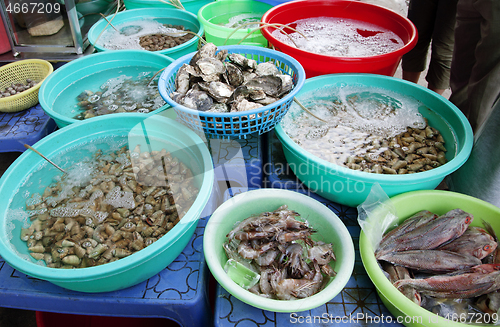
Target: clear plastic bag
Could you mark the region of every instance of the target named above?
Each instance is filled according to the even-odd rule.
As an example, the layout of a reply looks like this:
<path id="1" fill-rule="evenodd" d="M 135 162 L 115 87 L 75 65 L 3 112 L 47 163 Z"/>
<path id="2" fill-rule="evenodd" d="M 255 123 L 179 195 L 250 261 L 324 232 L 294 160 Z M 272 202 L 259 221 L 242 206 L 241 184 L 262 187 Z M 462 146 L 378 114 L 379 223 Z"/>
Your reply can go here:
<path id="1" fill-rule="evenodd" d="M 368 239 L 374 251 L 377 249 L 382 238 L 386 231 L 397 226 L 398 218 L 396 214 L 396 210 L 389 198 L 382 188 L 378 183 L 374 183 L 369 194 L 365 201 L 357 207 L 358 213 L 358 223 Z M 373 215 L 374 210 L 376 210 L 377 214 Z"/>

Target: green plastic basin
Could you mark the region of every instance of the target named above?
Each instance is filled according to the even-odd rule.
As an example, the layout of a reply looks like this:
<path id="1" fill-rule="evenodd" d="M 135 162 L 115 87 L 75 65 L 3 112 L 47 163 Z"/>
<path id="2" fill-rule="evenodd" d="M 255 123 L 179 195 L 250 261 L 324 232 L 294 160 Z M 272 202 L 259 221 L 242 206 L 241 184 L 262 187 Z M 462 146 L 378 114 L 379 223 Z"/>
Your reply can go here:
<path id="1" fill-rule="evenodd" d="M 354 248 L 352 239 L 344 223 L 325 205 L 306 195 L 287 190 L 275 189 L 258 189 L 239 194 L 226 201 L 215 210 L 208 222 L 205 230 L 203 244 L 204 252 L 207 264 L 212 274 L 221 286 L 238 299 L 252 306 L 262 309 L 275 312 L 298 312 L 313 309 L 329 301 L 339 294 L 348 282 L 354 267 Z M 318 231 L 311 236 L 312 240 L 333 243 L 333 248 L 337 261 L 329 263 L 337 273 L 321 291 L 307 298 L 292 301 L 268 299 L 245 290 L 228 277 L 223 268 L 228 259 L 223 248 L 223 244 L 226 240 L 226 234 L 234 228 L 235 224 L 253 215 L 259 214 L 265 211 L 273 211 L 284 204 L 301 215 L 301 218 L 306 219 L 312 228 Z"/>
<path id="2" fill-rule="evenodd" d="M 60 67 L 44 81 L 40 88 L 39 95 L 39 102 L 43 109 L 56 123 L 59 128 L 81 121 L 74 118 L 79 112 L 77 96 L 85 90 L 91 90 L 95 92 L 104 83 L 111 78 L 115 78 L 122 75 L 137 77 L 142 72 L 156 72 L 166 67 L 172 63 L 173 59 L 167 56 L 142 50 L 121 50 L 119 51 L 108 51 L 94 54 L 77 59 Z M 145 115 L 155 114 L 169 107 L 166 103 L 165 105 Z"/>
<path id="3" fill-rule="evenodd" d="M 239 44 L 266 47 L 268 43 L 259 29 L 247 37 L 243 42 L 239 43 L 246 36 L 256 28 L 254 27 L 248 28 L 248 26 L 239 29 L 235 31 L 236 28 L 225 27 L 224 25 L 228 24 L 229 20 L 240 15 L 245 15 L 253 18 L 257 18 L 255 25 L 259 23 L 261 18 L 265 12 L 272 8 L 272 6 L 262 2 L 250 0 L 224 0 L 213 2 L 206 5 L 201 8 L 198 13 L 198 19 L 204 27 L 206 40 L 218 46 Z M 226 41 L 231 34 L 231 37 Z"/>
<path id="4" fill-rule="evenodd" d="M 387 195 L 391 196 L 410 191 L 436 188 L 446 176 L 456 170 L 465 163 L 471 152 L 473 141 L 473 134 L 469 123 L 466 118 L 457 107 L 440 95 L 414 83 L 387 76 L 371 74 L 330 74 L 307 79 L 303 87 L 297 96 L 298 99 L 313 91 L 320 92 L 321 87 L 330 88 L 358 85 L 362 87 L 370 86 L 385 89 L 412 97 L 422 102 L 419 112 L 428 119 L 429 125 L 439 130 L 445 140 L 447 163 L 434 169 L 413 174 L 396 175 L 378 174 L 359 171 L 336 165 L 312 155 L 294 142 L 284 131 L 281 123 L 275 127 L 276 134 L 283 146 L 283 150 L 287 161 L 295 175 L 312 191 L 332 201 L 349 206 L 357 206 L 366 199 L 374 183 L 379 183 Z M 300 111 L 290 109 L 287 115 L 292 115 Z"/>
<path id="5" fill-rule="evenodd" d="M 53 133 L 32 146 L 65 169 L 87 157 L 99 149 L 117 149 L 115 144 L 126 145 L 133 150 L 138 143 L 143 150 L 160 150 L 164 148 L 169 151 L 192 170 L 195 184 L 200 190 L 193 204 L 184 217 L 165 235 L 142 250 L 122 259 L 99 266 L 75 269 L 65 269 L 49 268 L 36 263 L 29 255 L 26 243 L 20 239 L 21 227 L 30 220 L 25 212 L 25 201 L 33 193 L 43 193 L 46 186 L 54 182 L 54 177 L 62 175 L 60 171 L 48 163 L 33 151 L 26 151 L 9 167 L 0 180 L 0 256 L 12 267 L 32 277 L 48 281 L 67 289 L 85 292 L 105 292 L 126 288 L 144 281 L 158 273 L 171 263 L 182 251 L 192 237 L 201 214 L 211 196 L 214 180 L 213 165 L 208 149 L 199 137 L 186 127 L 160 115 L 148 116 L 130 113 L 104 116 L 68 126 Z"/>
<path id="6" fill-rule="evenodd" d="M 439 215 L 443 214 L 453 209 L 459 208 L 473 215 L 474 219 L 470 226 L 482 227 L 481 218 L 491 224 L 497 235 L 500 235 L 500 209 L 494 205 L 470 196 L 448 191 L 428 190 L 426 191 L 415 191 L 395 196 L 390 199 L 396 210 L 399 223 L 421 210 L 428 210 Z M 387 308 L 398 320 L 406 326 L 443 326 L 447 327 L 460 326 L 471 326 L 443 318 L 422 308 L 407 298 L 398 290 L 392 284 L 385 276 L 380 268 L 374 255 L 374 251 L 366 235 L 362 231 L 359 240 L 359 249 L 362 261 L 369 277 L 375 286 L 382 301 Z M 380 211 L 373 214 L 374 219 L 380 218 Z"/>

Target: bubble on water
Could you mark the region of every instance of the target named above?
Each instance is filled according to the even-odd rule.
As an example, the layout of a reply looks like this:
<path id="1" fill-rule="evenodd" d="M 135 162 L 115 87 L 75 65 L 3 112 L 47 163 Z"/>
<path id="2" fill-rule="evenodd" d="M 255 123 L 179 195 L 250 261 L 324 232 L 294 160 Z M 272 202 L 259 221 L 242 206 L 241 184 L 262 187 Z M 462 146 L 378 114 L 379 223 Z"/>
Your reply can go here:
<path id="1" fill-rule="evenodd" d="M 97 45 L 111 50 L 134 49 L 144 50 L 139 43 L 139 39 L 143 36 L 154 34 L 164 34 L 175 36 L 181 36 L 185 34 L 185 30 L 179 30 L 171 27 L 167 27 L 155 20 L 145 19 L 139 19 L 114 26 L 123 33 L 118 32 L 112 28 L 107 28 L 98 41 Z"/>
<path id="2" fill-rule="evenodd" d="M 123 106 L 123 108 L 127 111 L 132 111 L 136 109 L 137 108 L 137 104 L 133 103 L 135 104 L 128 106 Z"/>
<path id="3" fill-rule="evenodd" d="M 332 162 L 331 153 L 327 153 L 321 145 L 322 141 L 334 145 L 338 158 L 334 163 L 343 164 L 349 155 L 364 156 L 369 148 L 377 155 L 387 149 L 380 146 L 380 141 L 384 138 L 389 138 L 406 131 L 407 126 L 417 125 L 421 128 L 426 126 L 425 120 L 418 110 L 423 104 L 416 99 L 389 90 L 363 86 L 348 86 L 340 87 L 328 86 L 305 94 L 298 99 L 317 116 L 328 121 L 328 125 L 306 113 L 295 104 L 293 104 L 281 124 L 286 133 L 298 144 L 315 155 L 325 160 Z M 373 144 L 379 144 L 375 148 Z"/>
<path id="4" fill-rule="evenodd" d="M 142 31 L 144 29 L 140 26 L 134 25 L 129 25 L 123 27 L 119 30 L 122 35 L 130 36 L 138 33 Z"/>
<path id="5" fill-rule="evenodd" d="M 229 18 L 228 23 L 224 24 L 220 24 L 222 25 L 229 28 L 236 28 L 246 23 L 254 22 L 257 24 L 251 24 L 244 27 L 244 28 L 253 29 L 258 28 L 259 26 L 258 22 L 261 20 L 261 16 L 256 16 L 256 14 L 252 13 L 244 13 L 246 14 L 241 14 L 233 16 Z"/>
<path id="6" fill-rule="evenodd" d="M 88 99 L 89 102 L 93 103 L 97 102 L 100 98 L 100 96 L 96 94 L 92 94 L 94 95 L 91 95 Z"/>
<path id="7" fill-rule="evenodd" d="M 105 203 L 109 204 L 117 208 L 122 208 L 131 209 L 135 208 L 135 201 L 132 192 L 122 191 L 121 191 L 119 187 L 114 187 L 106 196 L 104 202 Z"/>
<path id="8" fill-rule="evenodd" d="M 331 17 L 315 17 L 296 21 L 290 24 L 296 24 L 295 29 L 303 34 L 306 38 L 298 33 L 294 32 L 287 35 L 277 29 L 273 31 L 272 36 L 284 43 L 294 47 L 295 45 L 302 50 L 324 55 L 344 57 L 362 57 L 378 55 L 394 51 L 404 46 L 404 43 L 398 35 L 391 31 L 376 25 L 356 20 L 346 19 L 342 19 Z"/>

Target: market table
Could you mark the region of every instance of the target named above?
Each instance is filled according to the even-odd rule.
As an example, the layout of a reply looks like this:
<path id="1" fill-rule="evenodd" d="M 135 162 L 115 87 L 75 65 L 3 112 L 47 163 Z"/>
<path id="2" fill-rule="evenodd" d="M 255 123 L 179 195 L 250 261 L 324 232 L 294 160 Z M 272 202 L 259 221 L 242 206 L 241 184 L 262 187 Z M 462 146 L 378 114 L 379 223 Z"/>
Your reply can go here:
<path id="1" fill-rule="evenodd" d="M 258 136 L 252 136 L 245 139 L 216 140 L 207 139 L 213 157 L 217 183 L 226 182 L 228 189 L 222 189 L 226 198 L 237 192 L 243 192 L 260 186 L 293 189 L 307 194 L 323 203 L 337 214 L 346 225 L 353 238 L 356 250 L 355 268 L 350 280 L 340 294 L 326 304 L 313 310 L 291 314 L 269 312 L 251 307 L 234 298 L 217 284 L 215 298 L 215 314 L 211 312 L 208 293 L 209 275 L 202 249 L 202 238 L 205 224 L 215 207 L 206 208 L 194 235 L 186 248 L 167 268 L 148 280 L 125 290 L 103 293 L 84 293 L 66 290 L 51 283 L 30 277 L 15 270 L 0 258 L 0 306 L 32 310 L 76 314 L 136 317 L 160 317 L 172 319 L 184 326 L 204 326 L 213 324 L 217 326 L 285 326 L 300 323 L 313 326 L 319 323 L 343 323 L 357 326 L 362 319 L 364 325 L 379 324 L 382 316 L 386 317 L 384 325 L 400 326 L 383 305 L 377 294 L 362 265 L 357 247 L 360 228 L 356 220 L 356 209 L 328 201 L 309 191 L 300 183 L 287 167 L 280 145 L 273 132 Z M 220 203 L 223 199 L 217 186 L 215 196 Z"/>

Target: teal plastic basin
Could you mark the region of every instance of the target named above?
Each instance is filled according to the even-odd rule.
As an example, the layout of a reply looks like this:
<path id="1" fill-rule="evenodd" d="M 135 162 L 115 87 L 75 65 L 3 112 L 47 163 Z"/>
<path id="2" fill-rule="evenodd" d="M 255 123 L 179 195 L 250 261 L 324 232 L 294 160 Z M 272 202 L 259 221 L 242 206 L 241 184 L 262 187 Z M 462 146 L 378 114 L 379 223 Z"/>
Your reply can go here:
<path id="1" fill-rule="evenodd" d="M 272 6 L 262 2 L 250 0 L 222 0 L 210 3 L 201 8 L 198 13 L 198 19 L 205 28 L 205 36 L 207 41 L 213 43 L 218 46 L 239 44 L 266 47 L 268 43 L 266 38 L 261 33 L 259 29 L 247 37 L 243 42 L 238 43 L 255 29 L 255 27 L 243 27 L 230 34 L 237 29 L 223 26 L 228 24 L 230 19 L 240 15 L 247 15 L 259 19 L 255 24 L 259 23 L 261 18 Z M 230 39 L 226 40 L 230 35 Z"/>
<path id="2" fill-rule="evenodd" d="M 25 213 L 25 201 L 31 194 L 43 192 L 44 188 L 54 181 L 54 176 L 60 176 L 61 172 L 32 151 L 26 151 L 9 167 L 0 180 L 0 256 L 12 267 L 32 277 L 48 281 L 67 289 L 85 292 L 105 292 L 126 288 L 146 280 L 164 269 L 180 254 L 191 238 L 197 225 L 201 213 L 207 204 L 211 195 L 214 181 L 213 164 L 208 150 L 200 137 L 186 127 L 170 119 L 160 115 L 148 116 L 132 113 L 103 116 L 69 126 L 52 133 L 32 146 L 64 169 L 90 155 L 98 149 L 106 150 L 120 142 L 120 146 L 127 145 L 133 150 L 138 143 L 143 150 L 160 150 L 164 148 L 169 151 L 192 170 L 195 184 L 200 190 L 196 200 L 181 221 L 165 235 L 149 246 L 125 258 L 99 266 L 75 269 L 65 269 L 49 268 L 35 263 L 28 254 L 27 245 L 20 238 L 21 227 L 29 219 Z"/>
<path id="3" fill-rule="evenodd" d="M 484 227 L 481 221 L 483 219 L 491 224 L 496 234 L 500 235 L 500 209 L 492 204 L 470 196 L 448 191 L 428 190 L 426 191 L 416 191 L 398 195 L 390 199 L 396 210 L 399 224 L 414 214 L 422 210 L 427 210 L 440 215 L 454 209 L 459 208 L 473 215 L 474 219 L 470 226 Z M 407 298 L 391 284 L 380 268 L 374 255 L 374 251 L 369 240 L 362 231 L 359 240 L 359 249 L 362 261 L 368 275 L 375 286 L 382 301 L 389 311 L 401 322 L 406 326 L 411 327 L 431 326 L 435 327 L 440 326 L 449 327 L 470 326 L 472 325 L 449 320 L 430 312 L 419 306 Z M 372 218 L 377 219 L 382 219 L 381 214 L 387 210 L 374 210 Z M 473 325 L 477 325 L 477 321 L 473 319 Z"/>
<path id="4" fill-rule="evenodd" d="M 157 0 L 124 0 L 123 2 L 127 10 L 133 9 L 148 8 L 175 8 L 171 5 Z M 209 0 L 181 0 L 182 4 L 187 11 L 196 15 L 201 7 L 213 1 Z"/>
<path id="5" fill-rule="evenodd" d="M 170 65 L 174 60 L 168 56 L 141 50 L 121 50 L 119 51 L 108 51 L 83 57 L 66 64 L 54 71 L 41 85 L 39 93 L 39 102 L 43 109 L 56 123 L 59 128 L 81 121 L 74 118 L 79 112 L 77 96 L 85 90 L 90 90 L 94 92 L 109 79 L 124 75 L 137 77 L 142 72 L 156 72 Z M 145 115 L 152 115 L 170 107 L 166 104 L 160 108 Z"/>
<path id="6" fill-rule="evenodd" d="M 193 13 L 181 10 L 168 8 L 143 8 L 123 11 L 118 13 L 111 22 L 115 26 L 122 24 L 144 19 L 156 21 L 163 24 L 182 25 L 187 29 L 197 34 L 199 37 L 195 36 L 186 42 L 172 48 L 156 51 L 155 53 L 166 55 L 174 59 L 176 59 L 184 55 L 197 50 L 198 43 L 199 39 L 203 36 L 204 28 Z M 105 19 L 101 19 L 91 27 L 88 33 L 88 41 L 99 51 L 113 51 L 99 45 L 99 35 L 103 30 L 106 27 L 106 30 L 114 28 L 109 25 Z M 106 17 L 109 21 L 115 14 Z"/>
<path id="7" fill-rule="evenodd" d="M 379 183 L 388 196 L 392 196 L 409 191 L 431 189 L 436 188 L 445 177 L 456 170 L 465 163 L 471 152 L 473 141 L 473 134 L 469 123 L 466 118 L 457 107 L 443 97 L 419 85 L 396 78 L 381 75 L 369 74 L 330 74 L 307 79 L 303 87 L 297 96 L 299 100 L 304 95 L 309 92 L 315 91 L 323 87 L 360 86 L 371 86 L 389 90 L 412 97 L 421 101 L 423 105 L 419 110 L 422 115 L 427 118 L 430 125 L 440 131 L 445 140 L 447 162 L 446 164 L 428 171 L 414 174 L 397 175 L 377 174 L 353 170 L 330 163 L 311 154 L 292 141 L 282 128 L 282 123 L 276 126 L 275 131 L 282 144 L 285 157 L 291 168 L 298 178 L 313 191 L 332 201 L 350 206 L 357 206 L 365 200 L 374 183 Z"/>

